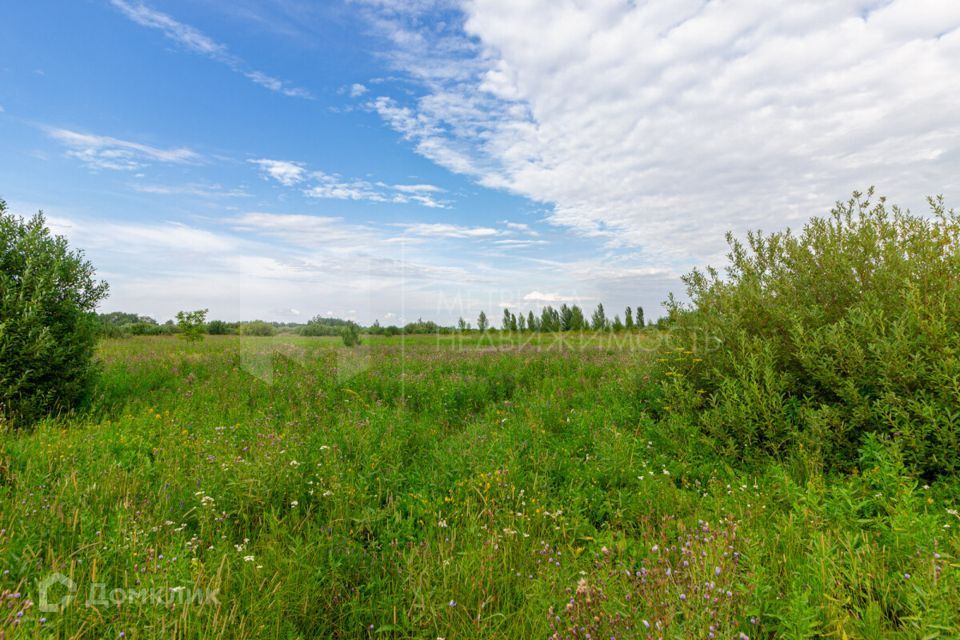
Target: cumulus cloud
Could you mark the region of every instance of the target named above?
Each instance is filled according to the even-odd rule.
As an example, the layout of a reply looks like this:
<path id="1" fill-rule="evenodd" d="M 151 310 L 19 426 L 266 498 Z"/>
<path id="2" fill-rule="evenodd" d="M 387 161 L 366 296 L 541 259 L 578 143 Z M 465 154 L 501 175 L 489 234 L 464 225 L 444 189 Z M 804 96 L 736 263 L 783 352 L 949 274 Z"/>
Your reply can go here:
<path id="1" fill-rule="evenodd" d="M 184 163 L 199 160 L 198 154 L 185 147 L 166 149 L 106 136 L 58 128 L 50 128 L 45 131 L 50 137 L 59 142 L 67 148 L 67 155 L 76 158 L 90 168 L 128 171 L 138 169 L 151 162 L 174 163 Z"/>
<path id="2" fill-rule="evenodd" d="M 956 116 L 956 86 L 960 85 L 960 4 L 926 0 L 847 0 L 825 3 L 731 1 L 725 3 L 606 0 L 578 3 L 547 0 L 465 0 L 444 31 L 427 28 L 421 12 L 433 11 L 437 3 L 421 2 L 411 8 L 380 0 L 368 3 L 376 25 L 393 45 L 392 64 L 423 87 L 415 97 L 377 95 L 366 103 L 422 155 L 454 171 L 471 175 L 484 185 L 506 189 L 552 207 L 549 220 L 584 235 L 602 238 L 611 246 L 638 247 L 640 262 L 685 265 L 718 256 L 724 231 L 797 225 L 855 189 L 874 184 L 897 201 L 917 205 L 928 192 L 960 196 L 960 128 Z"/>
<path id="3" fill-rule="evenodd" d="M 166 37 L 191 52 L 205 56 L 223 64 L 260 86 L 289 97 L 312 98 L 310 92 L 305 89 L 293 86 L 264 72 L 249 68 L 241 58 L 231 53 L 225 45 L 216 41 L 190 25 L 181 22 L 169 15 L 156 10 L 141 2 L 130 2 L 126 0 L 110 0 L 111 4 L 130 20 L 141 26 L 161 31 Z"/>

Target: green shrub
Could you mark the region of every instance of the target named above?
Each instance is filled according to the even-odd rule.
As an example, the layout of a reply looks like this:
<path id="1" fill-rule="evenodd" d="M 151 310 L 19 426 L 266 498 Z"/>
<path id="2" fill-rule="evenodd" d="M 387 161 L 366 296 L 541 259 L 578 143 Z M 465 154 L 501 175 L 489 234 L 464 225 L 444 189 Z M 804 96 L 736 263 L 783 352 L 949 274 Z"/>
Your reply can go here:
<path id="1" fill-rule="evenodd" d="M 165 332 L 162 326 L 155 323 L 141 321 L 122 325 L 123 330 L 131 335 L 160 335 Z"/>
<path id="2" fill-rule="evenodd" d="M 271 324 L 261 320 L 255 320 L 253 321 L 241 323 L 238 327 L 238 332 L 240 335 L 251 336 L 259 336 L 263 337 L 276 335 L 276 328 Z"/>
<path id="3" fill-rule="evenodd" d="M 359 326 L 356 323 L 350 322 L 341 329 L 341 337 L 344 345 L 348 347 L 358 346 L 361 342 Z"/>
<path id="4" fill-rule="evenodd" d="M 317 315 L 299 329 L 300 335 L 310 337 L 333 336 L 337 336 L 341 335 L 344 328 L 350 324 L 350 321 L 337 318 L 328 317 Z"/>
<path id="5" fill-rule="evenodd" d="M 29 423 L 44 414 L 70 408 L 81 398 L 87 389 L 94 369 L 93 355 L 99 324 L 93 312 L 98 302 L 107 295 L 107 283 L 94 281 L 95 270 L 80 251 L 71 251 L 64 237 L 51 235 L 40 212 L 28 221 L 6 213 L 6 204 L 0 199 L 0 418 L 17 425 Z"/>
<path id="6" fill-rule="evenodd" d="M 748 456 L 755 452 L 783 455 L 803 445 L 830 468 L 851 468 L 867 433 L 896 441 L 909 468 L 929 476 L 960 471 L 960 218 L 939 199 L 931 199 L 932 216 L 925 219 L 894 207 L 888 209 L 883 198 L 872 205 L 872 191 L 838 204 L 829 217 L 810 220 L 800 235 L 750 233 L 746 245 L 727 236 L 731 247 L 725 279 L 715 269 L 695 270 L 684 278 L 691 302 L 683 305 L 670 298 L 673 343 L 661 359 L 666 389 L 665 406 L 691 415 L 708 436 L 730 452 Z"/>
<path id="7" fill-rule="evenodd" d="M 230 333 L 230 326 L 225 322 L 221 320 L 212 320 L 206 324 L 206 330 L 209 335 L 225 335 Z"/>

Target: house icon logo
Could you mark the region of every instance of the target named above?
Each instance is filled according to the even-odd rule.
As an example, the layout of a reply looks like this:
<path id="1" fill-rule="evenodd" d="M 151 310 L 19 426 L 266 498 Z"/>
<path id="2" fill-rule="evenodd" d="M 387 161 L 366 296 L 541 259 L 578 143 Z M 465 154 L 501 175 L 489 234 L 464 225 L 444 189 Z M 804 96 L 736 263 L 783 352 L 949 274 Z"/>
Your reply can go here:
<path id="1" fill-rule="evenodd" d="M 38 611 L 49 613 L 62 612 L 74 599 L 77 589 L 76 583 L 68 577 L 60 573 L 54 573 L 38 582 Z M 58 598 L 57 594 L 61 591 L 58 587 L 62 587 L 67 591 Z"/>

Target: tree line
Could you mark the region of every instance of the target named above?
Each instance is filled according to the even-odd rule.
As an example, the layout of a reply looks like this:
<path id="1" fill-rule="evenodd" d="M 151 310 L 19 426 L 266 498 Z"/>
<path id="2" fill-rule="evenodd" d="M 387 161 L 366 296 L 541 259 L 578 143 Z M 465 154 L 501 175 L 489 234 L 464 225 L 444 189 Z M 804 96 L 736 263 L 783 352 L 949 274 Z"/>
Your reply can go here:
<path id="1" fill-rule="evenodd" d="M 627 331 L 645 327 L 644 310 L 638 305 L 635 312 L 630 306 L 626 307 L 623 319 L 617 314 L 611 319 L 607 314 L 602 303 L 599 303 L 588 319 L 579 305 L 568 305 L 564 303 L 558 308 L 547 305 L 537 314 L 532 311 L 515 313 L 504 307 L 500 327 L 500 331 L 513 332 L 540 332 L 545 333 L 592 330 L 597 331 Z M 481 311 L 477 320 L 477 330 L 485 332 L 493 328 L 485 311 Z M 457 328 L 461 331 L 473 330 L 473 326 L 460 317 Z"/>
<path id="2" fill-rule="evenodd" d="M 455 326 L 442 325 L 430 320 L 419 319 L 400 325 L 383 325 L 377 320 L 366 327 L 352 320 L 318 315 L 304 323 L 286 322 L 270 322 L 259 320 L 232 322 L 214 319 L 206 321 L 206 309 L 202 315 L 187 317 L 198 312 L 180 311 L 176 321 L 172 319 L 162 323 L 149 316 L 126 312 L 101 313 L 97 315 L 100 337 L 113 337 L 181 334 L 185 332 L 221 335 L 272 336 L 283 332 L 312 337 L 341 337 L 344 332 L 383 336 L 463 333 L 471 331 L 485 332 L 498 329 L 492 325 L 486 313 L 481 311 L 475 325 L 461 318 Z M 545 333 L 575 331 L 628 331 L 645 326 L 643 307 L 626 307 L 622 321 L 619 313 L 609 319 L 601 302 L 588 318 L 578 305 L 545 306 L 538 314 L 533 311 L 515 313 L 504 308 L 499 330 L 509 332 L 540 332 Z"/>

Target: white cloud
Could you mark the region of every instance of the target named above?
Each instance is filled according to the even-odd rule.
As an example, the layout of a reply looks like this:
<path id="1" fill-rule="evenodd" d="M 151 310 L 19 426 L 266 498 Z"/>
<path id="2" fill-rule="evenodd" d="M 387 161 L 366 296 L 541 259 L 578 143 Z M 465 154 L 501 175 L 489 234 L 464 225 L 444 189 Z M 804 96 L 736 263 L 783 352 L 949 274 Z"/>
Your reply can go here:
<path id="1" fill-rule="evenodd" d="M 436 198 L 435 195 L 445 192 L 445 190 L 434 185 L 426 184 L 398 184 L 391 187 L 396 193 L 393 196 L 393 201 L 398 203 L 415 202 L 429 208 L 447 208 L 447 203 Z"/>
<path id="2" fill-rule="evenodd" d="M 960 86 L 960 4 L 929 0 L 846 0 L 828 3 L 730 1 L 725 3 L 605 0 L 578 3 L 549 0 L 464 0 L 461 19 L 438 34 L 416 12 L 432 8 L 433 2 L 405 10 L 402 3 L 371 2 L 374 22 L 395 46 L 391 61 L 424 89 L 419 98 L 376 96 L 367 103 L 423 155 L 452 170 L 552 206 L 550 221 L 622 247 L 641 247 L 640 263 L 689 265 L 720 254 L 726 229 L 742 233 L 747 227 L 779 228 L 821 213 L 852 190 L 874 184 L 896 201 L 917 205 L 928 192 L 960 197 L 960 126 L 956 114 L 956 86 Z"/>
<path id="3" fill-rule="evenodd" d="M 401 225 L 407 234 L 426 237 L 451 238 L 484 238 L 498 235 L 500 232 L 496 229 L 488 227 L 468 227 L 451 224 L 441 223 L 418 223 Z"/>
<path id="4" fill-rule="evenodd" d="M 244 72 L 244 76 L 251 80 L 255 83 L 272 91 L 277 92 L 289 97 L 311 98 L 312 96 L 309 91 L 298 87 L 290 87 L 281 80 L 260 71 L 252 71 Z"/>
<path id="5" fill-rule="evenodd" d="M 402 184 L 393 185 L 393 189 L 400 192 L 417 194 L 422 193 L 439 193 L 444 191 L 443 189 L 434 185 L 426 184 L 412 184 L 406 185 Z"/>
<path id="6" fill-rule="evenodd" d="M 77 158 L 89 167 L 97 169 L 128 170 L 135 170 L 152 161 L 167 163 L 184 163 L 199 160 L 198 154 L 186 147 L 163 149 L 143 144 L 101 135 L 80 132 L 59 128 L 50 128 L 45 131 L 49 136 L 67 147 L 67 155 Z"/>
<path id="7" fill-rule="evenodd" d="M 502 246 L 508 248 L 525 248 L 535 246 L 545 245 L 549 242 L 542 240 L 516 239 L 503 239 L 494 241 L 494 245 Z"/>
<path id="8" fill-rule="evenodd" d="M 368 92 L 368 88 L 362 84 L 358 83 L 355 83 L 351 85 L 349 93 L 351 97 L 355 98 L 363 95 Z"/>
<path id="9" fill-rule="evenodd" d="M 237 231 L 256 234 L 257 236 L 277 238 L 288 244 L 309 249 L 322 249 L 339 252 L 352 252 L 375 247 L 381 243 L 380 237 L 371 230 L 362 226 L 349 224 L 339 217 L 298 214 L 280 214 L 261 212 L 250 212 L 226 219 L 224 222 Z"/>
<path id="10" fill-rule="evenodd" d="M 47 215 L 48 224 L 57 233 L 67 236 L 72 246 L 83 247 L 103 278 L 111 283 L 111 293 L 104 310 L 133 310 L 165 320 L 183 308 L 209 308 L 214 319 L 288 319 L 299 312 L 308 317 L 320 311 L 319 305 L 336 304 L 334 315 L 344 316 L 349 313 L 368 323 L 388 312 L 408 310 L 411 316 L 435 317 L 438 291 L 457 291 L 459 287 L 490 280 L 486 275 L 440 259 L 427 246 L 427 239 L 404 242 L 393 229 L 353 224 L 340 218 L 252 212 L 208 222 L 209 228 L 178 222 L 137 223 L 90 219 L 55 211 Z"/>
<path id="11" fill-rule="evenodd" d="M 121 0 L 111 0 L 111 4 L 118 9 L 128 18 L 139 25 L 160 30 L 169 38 L 175 41 L 191 51 L 219 59 L 231 60 L 225 46 L 216 42 L 191 26 L 182 23 L 165 14 L 154 10 L 141 3 L 134 4 Z"/>
<path id="12" fill-rule="evenodd" d="M 220 185 L 214 184 L 210 185 L 198 184 L 171 185 L 157 184 L 137 184 L 130 185 L 133 190 L 142 193 L 157 195 L 182 195 L 195 196 L 203 198 L 231 198 L 248 197 L 252 195 L 240 189 L 225 189 Z M 142 177 L 142 174 L 137 176 Z"/>
<path id="13" fill-rule="evenodd" d="M 427 184 L 401 185 L 390 185 L 380 182 L 374 184 L 366 180 L 346 178 L 321 171 L 308 171 L 304 164 L 297 162 L 272 159 L 257 159 L 248 161 L 258 165 L 264 174 L 276 180 L 284 186 L 292 187 L 302 183 L 303 193 L 311 198 L 381 202 L 389 202 L 401 204 L 414 203 L 430 208 L 446 208 L 448 204 L 434 196 L 445 191 L 441 187 Z"/>
<path id="14" fill-rule="evenodd" d="M 125 0 L 110 0 L 111 4 L 130 20 L 141 26 L 159 30 L 167 37 L 191 52 L 203 55 L 226 65 L 234 71 L 241 74 L 260 86 L 289 97 L 312 98 L 310 92 L 302 88 L 291 86 L 285 82 L 258 70 L 247 68 L 243 60 L 230 52 L 225 45 L 214 40 L 195 28 L 179 21 L 169 15 L 153 9 L 141 2 L 132 3 Z"/>
<path id="15" fill-rule="evenodd" d="M 307 318 L 326 308 L 343 317 L 352 309 L 363 323 L 378 318 L 427 318 L 453 324 L 458 317 L 475 318 L 482 308 L 489 314 L 503 304 L 516 311 L 569 301 L 602 300 L 609 309 L 644 303 L 649 313 L 660 298 L 648 295 L 647 290 L 662 291 L 670 273 L 641 270 L 609 255 L 569 262 L 525 258 L 508 251 L 492 261 L 484 253 L 494 241 L 511 238 L 509 229 L 426 224 L 412 225 L 410 231 L 394 225 L 358 224 L 339 217 L 253 211 L 221 218 L 186 221 L 134 222 L 87 217 L 53 207 L 46 211 L 52 229 L 67 236 L 72 246 L 84 248 L 100 276 L 111 283 L 111 295 L 103 310 L 137 311 L 164 320 L 184 308 L 210 308 L 212 319 L 289 319 L 288 309 L 296 308 Z M 11 204 L 14 211 L 36 210 L 35 203 L 19 202 Z M 525 289 L 519 290 L 516 274 L 522 272 Z"/>
<path id="16" fill-rule="evenodd" d="M 387 201 L 387 197 L 368 182 L 363 180 L 344 180 L 337 176 L 327 174 L 321 171 L 317 171 L 310 174 L 316 184 L 303 192 L 307 195 L 316 198 L 355 200 L 365 200 L 379 202 Z"/>
<path id="17" fill-rule="evenodd" d="M 238 242 L 228 237 L 180 223 L 170 222 L 144 224 L 100 221 L 93 225 L 82 219 L 72 219 L 54 215 L 47 218 L 53 232 L 67 235 L 85 249 L 95 253 L 105 249 L 126 256 L 124 260 L 130 260 L 130 256 L 138 256 L 143 259 L 162 254 L 168 260 L 172 254 L 182 257 L 214 254 L 235 250 Z"/>
<path id="18" fill-rule="evenodd" d="M 581 301 L 581 297 L 574 295 L 563 295 L 556 293 L 546 293 L 538 291 L 531 291 L 523 296 L 523 302 L 542 303 L 573 303 Z"/>
<path id="19" fill-rule="evenodd" d="M 304 180 L 305 169 L 302 164 L 297 162 L 269 159 L 255 159 L 248 162 L 259 166 L 264 173 L 270 177 L 276 180 L 285 186 L 292 186 Z"/>

